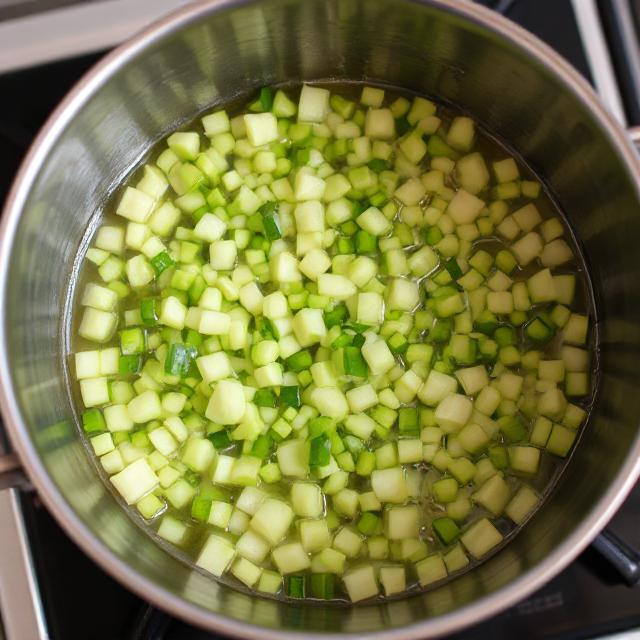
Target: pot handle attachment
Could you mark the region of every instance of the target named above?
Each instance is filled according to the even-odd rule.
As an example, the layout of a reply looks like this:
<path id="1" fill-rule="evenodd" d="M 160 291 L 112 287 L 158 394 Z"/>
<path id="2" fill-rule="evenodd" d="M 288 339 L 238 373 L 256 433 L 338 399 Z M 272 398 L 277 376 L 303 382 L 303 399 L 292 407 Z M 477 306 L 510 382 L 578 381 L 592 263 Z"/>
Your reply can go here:
<path id="1" fill-rule="evenodd" d="M 636 147 L 640 152 L 640 126 L 632 126 L 627 129 L 629 136 Z"/>
<path id="2" fill-rule="evenodd" d="M 592 543 L 592 547 L 602 555 L 617 571 L 629 586 L 637 586 L 640 582 L 640 555 L 609 530 L 605 530 L 596 537 Z"/>
<path id="3" fill-rule="evenodd" d="M 25 482 L 25 478 L 18 456 L 12 453 L 0 453 L 0 491 L 9 488 L 22 486 Z"/>

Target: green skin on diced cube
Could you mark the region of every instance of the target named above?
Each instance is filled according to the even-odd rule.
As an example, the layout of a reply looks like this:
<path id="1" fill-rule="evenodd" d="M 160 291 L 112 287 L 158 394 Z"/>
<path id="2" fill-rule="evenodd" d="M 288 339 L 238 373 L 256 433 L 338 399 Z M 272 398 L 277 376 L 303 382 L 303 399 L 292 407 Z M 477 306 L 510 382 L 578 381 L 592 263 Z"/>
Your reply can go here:
<path id="1" fill-rule="evenodd" d="M 267 239 L 271 241 L 281 238 L 282 234 L 281 232 L 280 223 L 277 214 L 263 216 L 263 221 L 264 232 Z"/>
<path id="2" fill-rule="evenodd" d="M 369 162 L 367 166 L 374 172 L 379 173 L 387 168 L 387 162 L 379 158 L 375 158 Z"/>
<path id="3" fill-rule="evenodd" d="M 330 311 L 325 311 L 323 315 L 325 324 L 328 329 L 332 328 L 334 326 L 338 326 L 342 324 L 346 319 L 348 314 L 346 306 L 342 305 L 339 305 Z"/>
<path id="4" fill-rule="evenodd" d="M 276 340 L 280 337 L 276 327 L 271 320 L 267 318 L 262 317 L 256 319 L 256 328 L 264 339 L 271 340 Z"/>
<path id="5" fill-rule="evenodd" d="M 357 377 L 364 378 L 368 375 L 368 367 L 362 355 L 359 347 L 353 346 L 348 346 L 344 348 L 343 365 L 345 374 Z"/>
<path id="6" fill-rule="evenodd" d="M 332 431 L 335 427 L 335 421 L 328 417 L 324 416 L 320 416 L 309 421 L 308 425 L 309 437 L 311 438 L 315 438 L 321 435 Z"/>
<path id="7" fill-rule="evenodd" d="M 369 254 L 375 252 L 377 248 L 377 241 L 376 237 L 363 230 L 359 230 L 355 236 L 355 249 L 357 254 Z"/>
<path id="8" fill-rule="evenodd" d="M 351 346 L 361 349 L 365 342 L 365 337 L 361 334 L 358 334 L 354 335 L 351 342 Z"/>
<path id="9" fill-rule="evenodd" d="M 251 450 L 251 455 L 262 459 L 266 458 L 270 452 L 272 448 L 273 441 L 267 434 L 263 434 L 258 437 L 253 443 Z"/>
<path id="10" fill-rule="evenodd" d="M 336 593 L 335 586 L 335 575 L 328 573 L 313 573 L 310 577 L 310 584 L 312 597 L 325 600 L 330 600 L 334 598 Z"/>
<path id="11" fill-rule="evenodd" d="M 402 116 L 402 117 L 395 119 L 395 128 L 397 136 L 402 136 L 410 130 L 411 126 L 406 117 Z"/>
<path id="12" fill-rule="evenodd" d="M 177 343 L 173 343 L 170 347 L 165 363 L 164 369 L 167 374 L 176 375 L 182 378 L 188 377 L 192 369 L 198 351 L 193 346 Z"/>
<path id="13" fill-rule="evenodd" d="M 263 87 L 260 92 L 259 100 L 262 108 L 264 112 L 271 111 L 273 104 L 273 97 L 272 90 L 267 87 Z"/>
<path id="14" fill-rule="evenodd" d="M 192 503 L 191 510 L 191 516 L 195 519 L 201 522 L 205 522 L 208 520 L 211 508 L 212 499 L 205 497 L 195 497 Z"/>
<path id="15" fill-rule="evenodd" d="M 157 276 L 161 275 L 165 270 L 175 265 L 174 261 L 169 254 L 165 251 L 163 251 L 150 260 L 150 262 Z"/>
<path id="16" fill-rule="evenodd" d="M 428 154 L 434 157 L 439 157 L 439 156 L 451 158 L 456 158 L 458 153 L 448 145 L 445 142 L 439 135 L 433 135 L 428 138 L 427 149 Z"/>
<path id="17" fill-rule="evenodd" d="M 449 340 L 451 335 L 452 328 L 451 321 L 441 319 L 436 322 L 431 330 L 428 335 L 429 340 L 436 342 L 444 342 Z"/>
<path id="18" fill-rule="evenodd" d="M 517 337 L 515 331 L 510 327 L 500 327 L 495 330 L 494 334 L 494 338 L 500 347 L 514 345 L 517 343 Z"/>
<path id="19" fill-rule="evenodd" d="M 464 274 L 458 264 L 457 260 L 455 258 L 451 258 L 445 262 L 445 268 L 454 280 L 455 279 L 459 278 Z"/>
<path id="20" fill-rule="evenodd" d="M 345 325 L 345 328 L 352 330 L 357 334 L 361 334 L 368 329 L 369 329 L 369 326 L 364 324 L 352 322 L 347 325 Z"/>
<path id="21" fill-rule="evenodd" d="M 207 437 L 217 450 L 218 449 L 222 450 L 231 446 L 232 442 L 227 431 L 223 430 L 214 433 L 208 434 Z"/>
<path id="22" fill-rule="evenodd" d="M 399 409 L 398 420 L 399 430 L 401 434 L 410 435 L 417 434 L 419 430 L 418 421 L 418 412 L 416 408 L 410 407 Z"/>
<path id="23" fill-rule="evenodd" d="M 540 343 L 545 343 L 551 340 L 555 334 L 555 330 L 550 322 L 548 323 L 540 316 L 536 316 L 526 327 L 526 332 L 528 337 L 535 342 Z"/>
<path id="24" fill-rule="evenodd" d="M 403 354 L 408 350 L 409 344 L 406 338 L 398 333 L 396 333 L 390 337 L 388 341 L 388 344 L 391 351 L 397 354 Z"/>
<path id="25" fill-rule="evenodd" d="M 502 446 L 493 446 L 489 448 L 487 454 L 489 459 L 492 463 L 495 468 L 500 470 L 507 468 L 509 464 L 508 455 L 506 448 Z"/>
<path id="26" fill-rule="evenodd" d="M 453 519 L 446 517 L 434 519 L 432 525 L 434 532 L 444 545 L 448 545 L 454 542 L 460 534 L 460 529 Z"/>
<path id="27" fill-rule="evenodd" d="M 485 310 L 477 318 L 474 323 L 476 330 L 487 335 L 492 335 L 498 326 L 498 319 L 491 311 Z"/>
<path id="28" fill-rule="evenodd" d="M 186 345 L 193 347 L 197 349 L 202 345 L 203 341 L 203 336 L 195 330 L 189 329 L 186 334 L 184 341 Z"/>
<path id="29" fill-rule="evenodd" d="M 287 386 L 281 386 L 280 391 L 280 401 L 281 405 L 288 407 L 299 408 L 301 404 L 300 389 L 299 385 L 291 385 Z"/>
<path id="30" fill-rule="evenodd" d="M 102 414 L 98 409 L 92 409 L 84 412 L 82 415 L 83 430 L 90 435 L 103 432 L 106 430 L 106 424 Z"/>
<path id="31" fill-rule="evenodd" d="M 306 578 L 302 575 L 292 575 L 287 577 L 285 584 L 285 592 L 288 597 L 298 599 L 306 597 Z"/>
<path id="32" fill-rule="evenodd" d="M 518 416 L 508 416 L 497 420 L 501 431 L 508 442 L 519 442 L 523 440 L 527 437 L 527 429 Z"/>
<path id="33" fill-rule="evenodd" d="M 253 401 L 257 406 L 262 407 L 269 407 L 273 408 L 276 407 L 278 403 L 278 399 L 276 395 L 273 390 L 265 388 L 257 390 L 254 396 Z"/>
<path id="34" fill-rule="evenodd" d="M 312 365 L 313 361 L 310 351 L 304 350 L 291 355 L 286 361 L 286 366 L 290 371 L 299 372 L 309 368 Z"/>
<path id="35" fill-rule="evenodd" d="M 148 326 L 153 326 L 157 325 L 158 317 L 156 307 L 156 300 L 149 298 L 142 300 L 140 304 L 140 311 L 143 323 Z"/>
<path id="36" fill-rule="evenodd" d="M 377 529 L 379 525 L 380 521 L 380 517 L 374 513 L 370 512 L 364 512 L 360 517 L 357 524 L 357 529 L 363 534 L 368 536 L 374 533 Z"/>
<path id="37" fill-rule="evenodd" d="M 340 228 L 341 232 L 346 236 L 352 236 L 358 232 L 358 228 L 357 224 L 353 221 L 349 221 L 342 224 Z"/>
<path id="38" fill-rule="evenodd" d="M 433 226 L 426 229 L 423 233 L 424 239 L 427 244 L 433 246 L 437 244 L 443 237 L 442 231 L 437 226 Z"/>
<path id="39" fill-rule="evenodd" d="M 314 466 L 324 466 L 329 463 L 331 455 L 331 441 L 325 434 L 312 439 L 310 442 L 309 465 Z"/>
<path id="40" fill-rule="evenodd" d="M 126 329 L 121 332 L 120 337 L 121 351 L 123 355 L 139 354 L 144 352 L 145 348 L 145 336 L 143 330 L 139 328 L 129 328 L 131 329 Z"/>
<path id="41" fill-rule="evenodd" d="M 120 374 L 125 376 L 137 374 L 141 370 L 142 366 L 142 357 L 139 355 L 124 355 L 120 356 L 118 370 Z"/>
<path id="42" fill-rule="evenodd" d="M 347 255 L 355 253 L 355 246 L 354 242 L 351 238 L 345 237 L 339 237 L 337 245 L 337 249 L 339 254 Z"/>
<path id="43" fill-rule="evenodd" d="M 331 348 L 335 350 L 348 346 L 352 345 L 354 340 L 354 336 L 344 333 L 337 337 L 331 344 Z"/>

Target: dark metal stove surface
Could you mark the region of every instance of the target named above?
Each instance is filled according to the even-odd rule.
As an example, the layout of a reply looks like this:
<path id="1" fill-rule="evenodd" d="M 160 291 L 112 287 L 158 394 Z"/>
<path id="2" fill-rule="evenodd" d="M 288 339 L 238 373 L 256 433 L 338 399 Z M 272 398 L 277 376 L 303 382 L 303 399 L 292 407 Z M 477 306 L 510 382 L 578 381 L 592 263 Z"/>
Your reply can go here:
<path id="1" fill-rule="evenodd" d="M 37 495 L 30 493 L 21 498 L 50 636 L 54 640 L 212 640 L 216 637 L 156 612 L 105 574 L 70 541 L 39 502 Z M 611 568 L 593 550 L 587 550 L 568 569 L 531 597 L 493 619 L 454 636 L 452 640 L 506 639 L 572 639 L 592 638 L 640 627 L 640 590 L 625 587 Z M 43 122 L 69 88 L 101 55 L 95 54 L 0 77 L 0 93 L 4 98 L 0 103 L 0 202 L 4 199 L 12 178 L 28 145 Z M 506 11 L 508 16 L 548 42 L 590 79 L 587 62 L 569 0 L 486 0 L 482 3 Z M 635 548 L 640 548 L 640 484 L 630 496 L 612 523 L 613 531 Z"/>

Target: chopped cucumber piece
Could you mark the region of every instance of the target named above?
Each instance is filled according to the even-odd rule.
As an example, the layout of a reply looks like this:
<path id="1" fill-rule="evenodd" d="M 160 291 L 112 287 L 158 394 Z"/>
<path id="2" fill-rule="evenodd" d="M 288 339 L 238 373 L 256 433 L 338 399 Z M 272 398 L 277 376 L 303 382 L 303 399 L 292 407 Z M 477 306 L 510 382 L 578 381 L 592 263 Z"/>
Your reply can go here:
<path id="1" fill-rule="evenodd" d="M 542 495 L 550 458 L 567 458 L 580 432 L 592 394 L 590 313 L 571 238 L 537 180 L 515 159 L 491 148 L 471 116 L 441 113 L 438 104 L 420 97 L 404 98 L 377 86 L 364 86 L 353 101 L 331 88 L 306 85 L 298 91 L 263 87 L 232 117 L 221 107 L 201 117 L 201 124 L 172 133 L 135 181 L 126 184 L 86 253 L 92 271 L 77 301 L 77 345 L 71 362 L 80 393 L 82 430 L 117 492 L 169 543 L 188 551 L 199 568 L 265 593 L 299 598 L 368 600 L 435 584 L 489 553 L 535 510 Z"/>

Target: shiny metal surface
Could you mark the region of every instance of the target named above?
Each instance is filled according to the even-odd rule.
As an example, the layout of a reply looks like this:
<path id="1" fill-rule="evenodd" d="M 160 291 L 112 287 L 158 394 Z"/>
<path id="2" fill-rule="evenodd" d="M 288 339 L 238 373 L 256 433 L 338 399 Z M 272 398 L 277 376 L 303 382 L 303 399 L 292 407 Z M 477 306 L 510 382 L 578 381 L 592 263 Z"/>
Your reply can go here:
<path id="1" fill-rule="evenodd" d="M 109 49 L 125 41 L 145 26 L 186 4 L 189 0 L 76 0 L 23 0 L 19 9 L 26 9 L 25 14 L 10 10 L 3 15 L 2 6 L 3 0 L 0 1 L 0 74 L 16 70 L 84 54 Z"/>
<path id="2" fill-rule="evenodd" d="M 597 0 L 571 0 L 572 7 L 575 15 L 577 24 L 589 63 L 589 68 L 591 72 L 596 90 L 604 103 L 617 120 L 624 126 L 627 122 L 625 112 L 610 54 L 599 13 Z M 626 5 L 625 0 L 621 3 Z"/>
<path id="3" fill-rule="evenodd" d="M 277 0 L 233 2 L 221 0 L 200 3 L 157 25 L 107 57 L 75 89 L 48 122 L 21 169 L 2 218 L 0 249 L 0 306 L 3 318 L 0 355 L 0 401 L 14 446 L 47 505 L 76 542 L 103 567 L 136 592 L 175 615 L 205 627 L 239 637 L 306 639 L 348 634 L 389 639 L 425 638 L 445 634 L 499 611 L 527 595 L 567 565 L 608 521 L 633 485 L 640 469 L 640 394 L 635 390 L 640 349 L 640 269 L 637 258 L 640 231 L 640 165 L 629 140 L 577 73 L 537 39 L 486 9 L 452 0 Z M 427 594 L 385 604 L 341 608 L 278 603 L 231 590 L 191 570 L 153 544 L 127 516 L 108 489 L 95 479 L 95 470 L 80 441 L 63 375 L 65 301 L 76 255 L 103 202 L 132 164 L 165 132 L 209 106 L 269 83 L 324 78 L 366 79 L 388 83 L 449 101 L 469 111 L 500 139 L 506 141 L 544 177 L 575 229 L 590 268 L 597 301 L 602 371 L 600 392 L 593 416 L 556 491 L 509 546 L 475 570 Z"/>
<path id="4" fill-rule="evenodd" d="M 41 599 L 35 580 L 35 574 L 19 502 L 18 492 L 14 489 L 0 492 L 0 557 L 0 608 L 3 617 L 0 626 L 4 625 L 4 629 L 6 640 L 46 640 L 49 636 L 47 630 Z M 4 637 L 0 628 L 0 638 Z"/>
<path id="5" fill-rule="evenodd" d="M 629 586 L 634 586 L 640 583 L 640 558 L 635 550 L 632 549 L 610 531 L 604 531 L 595 538 L 592 545 L 618 572 L 620 575 Z"/>

